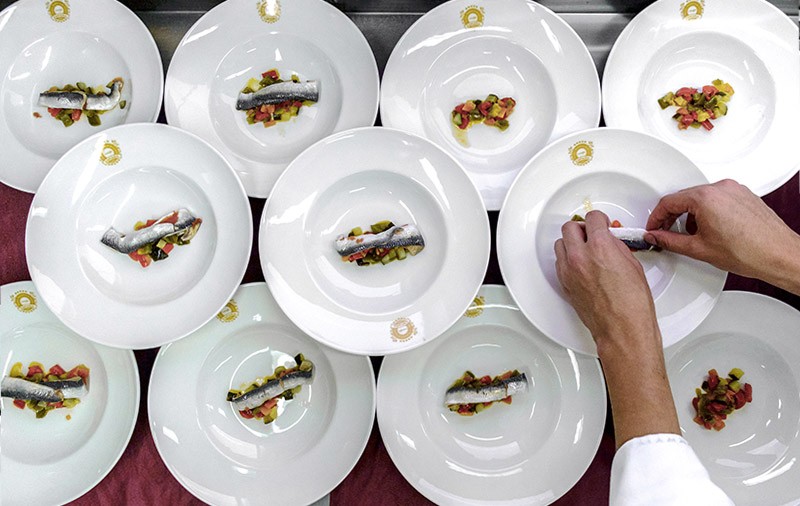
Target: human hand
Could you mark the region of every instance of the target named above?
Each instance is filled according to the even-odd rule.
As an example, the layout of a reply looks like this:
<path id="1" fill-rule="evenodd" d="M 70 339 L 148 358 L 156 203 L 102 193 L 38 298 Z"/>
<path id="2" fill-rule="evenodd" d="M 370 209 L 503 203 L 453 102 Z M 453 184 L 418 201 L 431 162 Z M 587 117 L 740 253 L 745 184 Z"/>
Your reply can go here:
<path id="1" fill-rule="evenodd" d="M 600 211 L 591 211 L 586 216 L 585 224 L 569 221 L 562 226 L 562 239 L 558 239 L 555 244 L 557 276 L 565 293 L 581 320 L 590 331 L 596 342 L 601 359 L 607 349 L 623 349 L 652 354 L 654 349 L 659 355 L 662 349 L 653 300 L 642 266 L 625 245 L 608 231 L 609 218 Z"/>
<path id="2" fill-rule="evenodd" d="M 646 241 L 668 250 L 710 263 L 719 268 L 741 275 L 758 278 L 781 285 L 776 276 L 785 276 L 794 269 L 794 279 L 800 278 L 800 267 L 789 265 L 800 249 L 800 238 L 758 197 L 747 188 L 732 180 L 724 180 L 713 184 L 697 186 L 663 197 L 652 212 L 646 226 L 650 232 L 644 236 Z M 683 234 L 668 230 L 683 213 L 688 213 L 687 228 L 691 234 Z"/>

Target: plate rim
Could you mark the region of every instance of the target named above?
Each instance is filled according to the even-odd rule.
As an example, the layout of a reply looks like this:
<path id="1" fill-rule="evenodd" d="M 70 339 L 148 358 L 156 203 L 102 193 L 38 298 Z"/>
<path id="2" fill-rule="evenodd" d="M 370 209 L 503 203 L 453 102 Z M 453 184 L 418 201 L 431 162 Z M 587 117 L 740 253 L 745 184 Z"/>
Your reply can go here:
<path id="1" fill-rule="evenodd" d="M 770 306 L 777 312 L 784 312 L 791 315 L 795 319 L 800 321 L 800 310 L 781 300 L 763 293 L 746 290 L 724 290 L 719 300 L 714 307 L 714 311 L 730 311 L 725 305 L 736 306 L 740 305 L 740 301 L 766 306 Z M 669 363 L 682 350 L 683 346 L 701 343 L 703 338 L 710 333 L 703 327 L 703 334 L 699 334 L 696 329 L 685 339 L 664 349 L 665 360 L 669 373 Z M 773 334 L 764 334 L 757 336 L 748 336 L 767 346 L 772 350 L 777 351 L 771 344 L 776 340 Z M 800 439 L 795 438 L 787 449 L 787 453 L 794 451 L 795 458 L 800 452 Z M 800 386 L 800 363 L 787 361 L 787 364 L 795 367 L 795 380 Z M 761 488 L 770 488 L 770 483 L 768 481 L 752 485 Z M 800 358 L 800 350 L 793 348 L 794 354 Z M 676 410 L 682 408 L 675 399 Z M 737 487 L 741 486 L 741 479 L 736 479 Z M 792 501 L 800 498 L 799 490 Z M 800 470 L 796 469 L 794 473 L 800 476 Z M 797 419 L 797 427 L 800 427 L 800 419 Z M 707 323 L 711 314 L 702 323 Z M 668 374 L 668 381 L 673 382 Z M 800 406 L 800 399 L 795 400 Z M 685 438 L 685 431 L 680 435 Z"/>
<path id="2" fill-rule="evenodd" d="M 74 334 L 87 342 L 88 345 L 100 352 L 103 347 L 107 353 L 119 354 L 121 359 L 123 354 L 133 376 L 132 387 L 135 392 L 132 402 L 133 415 L 128 428 L 122 432 L 127 435 L 119 441 L 124 441 L 112 459 L 110 465 L 106 471 L 93 476 L 91 480 L 88 480 L 89 486 L 80 493 L 56 504 L 66 504 L 82 497 L 99 485 L 113 470 L 122 458 L 130 443 L 137 424 L 141 402 L 141 377 L 139 373 L 137 360 L 132 350 L 109 347 L 84 338 L 67 327 L 50 311 L 49 307 L 45 306 L 47 313 L 43 316 L 39 316 L 36 321 L 48 321 L 53 324 L 61 326 L 68 332 Z M 5 291 L 20 288 L 39 293 L 31 280 L 24 280 L 10 283 L 0 286 Z M 112 424 L 115 417 L 108 417 L 104 414 L 100 423 L 107 418 Z M 15 329 L 13 321 L 9 321 L 8 325 L 11 330 Z M 60 464 L 64 461 L 60 460 L 50 465 Z M 7 484 L 2 490 L 6 490 L 9 488 Z M 79 476 L 92 476 L 86 473 Z M 91 436 L 97 435 L 97 429 Z M 70 458 L 74 453 L 64 458 Z M 81 447 L 78 451 L 82 450 L 86 447 Z"/>
<path id="3" fill-rule="evenodd" d="M 117 126 L 141 123 L 156 123 L 158 119 L 163 105 L 164 95 L 165 74 L 160 52 L 154 37 L 145 23 L 135 12 L 122 2 L 115 0 L 88 0 L 105 4 L 121 6 L 130 16 L 130 21 L 138 27 L 145 34 L 149 44 L 150 57 L 154 57 L 157 62 L 156 67 L 160 84 L 158 88 L 158 99 L 156 102 L 155 112 L 151 115 L 152 119 L 146 122 L 123 123 Z M 51 170 L 48 171 L 35 189 L 30 189 L 5 180 L 0 181 L 4 184 L 12 188 L 26 193 L 35 194 Z M 15 7 L 28 4 L 33 5 L 35 0 L 16 0 L 0 11 L 0 17 L 9 12 Z M 56 164 L 58 160 L 78 144 L 99 132 L 95 132 L 80 141 L 66 151 L 61 156 L 54 158 L 48 158 L 51 162 L 50 169 Z"/>
<path id="4" fill-rule="evenodd" d="M 363 357 L 350 354 L 356 358 L 366 360 L 371 378 L 372 416 L 357 458 L 348 468 L 346 473 L 328 490 L 317 497 L 314 502 L 318 501 L 328 495 L 340 485 L 352 472 L 363 456 L 370 439 L 376 423 L 377 384 L 372 362 L 368 356 Z M 155 425 L 152 420 L 151 397 L 150 392 L 154 391 L 152 385 L 154 376 L 152 372 L 148 384 L 147 409 L 148 417 L 147 421 L 149 432 L 161 461 L 168 470 L 171 476 L 180 484 L 183 489 L 199 500 L 206 502 L 205 498 L 201 497 L 178 476 L 172 465 L 167 462 L 154 432 Z M 265 281 L 242 283 L 237 287 L 237 291 L 231 296 L 235 299 L 240 288 L 244 288 L 249 293 L 255 293 L 255 290 L 266 290 L 268 299 L 272 299 L 276 306 L 270 309 L 284 318 L 286 323 L 295 325 L 282 311 L 275 301 Z M 154 360 L 152 370 L 154 370 L 158 362 L 162 358 L 164 345 L 159 350 Z M 313 341 L 313 338 L 297 327 L 300 333 Z M 324 352 L 326 346 L 322 343 L 316 342 Z M 226 336 L 218 339 L 223 340 Z M 330 348 L 336 352 L 340 351 Z"/>
<path id="5" fill-rule="evenodd" d="M 606 127 L 598 127 L 580 131 L 566 136 L 551 143 L 534 156 L 517 175 L 508 192 L 499 216 L 498 217 L 496 246 L 498 265 L 505 283 L 506 277 L 503 271 L 507 272 L 509 268 L 504 254 L 505 248 L 501 239 L 502 223 L 510 219 L 506 213 L 508 201 L 512 195 L 512 191 L 525 175 L 529 167 L 533 166 L 543 154 L 552 149 L 559 143 L 565 143 L 566 139 L 578 139 L 589 134 L 614 135 L 636 135 L 643 136 L 674 150 L 676 154 L 683 158 L 697 169 L 703 180 L 707 181 L 707 177 L 687 155 L 673 147 L 661 139 L 649 133 L 620 128 Z M 519 302 L 519 295 L 508 284 L 512 298 L 522 313 L 530 322 L 546 336 L 561 346 L 571 349 L 584 355 L 598 357 L 596 349 L 586 350 L 566 345 L 561 338 L 557 339 L 541 328 L 529 315 L 530 310 Z M 723 274 L 719 290 L 716 294 L 712 303 L 706 308 L 704 316 L 694 325 L 693 330 L 705 320 L 716 304 L 723 289 L 728 272 L 719 269 L 715 269 Z M 692 333 L 688 332 L 685 336 L 669 344 L 676 344 Z"/>
<path id="6" fill-rule="evenodd" d="M 606 81 L 609 69 L 613 69 L 613 65 L 618 59 L 617 54 L 622 46 L 623 38 L 628 37 L 631 32 L 638 27 L 635 24 L 638 17 L 640 24 L 646 13 L 661 8 L 665 4 L 673 3 L 675 0 L 658 0 L 648 5 L 627 22 L 625 26 L 613 43 L 608 55 L 601 79 L 602 110 L 604 119 L 607 115 L 607 104 L 609 104 L 610 86 Z M 750 189 L 761 198 L 781 187 L 794 177 L 800 169 L 800 159 L 786 174 L 765 183 L 762 183 Z M 759 4 L 774 14 L 778 14 L 777 18 L 785 19 L 793 28 L 798 28 L 790 17 L 782 12 L 777 6 L 766 0 L 737 0 Z M 708 180 L 708 176 L 700 164 L 696 163 Z M 615 124 L 616 125 L 606 125 L 613 128 L 626 128 Z M 643 130 L 635 130 L 650 135 L 655 135 Z M 685 30 L 686 34 L 699 30 Z M 612 114 L 612 123 L 616 123 L 614 114 Z M 685 153 L 688 158 L 690 155 Z"/>
<path id="7" fill-rule="evenodd" d="M 244 257 L 236 283 L 232 283 L 233 287 L 231 292 L 217 310 L 194 329 L 182 335 L 165 340 L 149 341 L 140 345 L 131 346 L 127 343 L 100 342 L 85 336 L 77 329 L 73 328 L 72 323 L 64 320 L 54 309 L 42 290 L 38 287 L 40 298 L 61 323 L 74 332 L 89 340 L 108 347 L 133 350 L 157 347 L 179 340 L 196 331 L 210 321 L 225 305 L 238 288 L 241 280 L 246 272 L 249 261 L 249 255 Z M 83 147 L 83 144 L 107 134 L 108 131 L 116 132 L 121 130 L 145 128 L 155 130 L 169 131 L 179 135 L 187 135 L 199 142 L 214 153 L 232 173 L 234 182 L 239 188 L 249 211 L 251 211 L 250 205 L 242 184 L 227 161 L 216 149 L 201 138 L 192 133 L 167 124 L 142 122 L 120 125 L 101 132 L 96 133 L 72 147 L 61 158 L 65 158 L 73 152 Z M 26 265 L 30 273 L 32 282 L 36 285 L 33 279 L 37 270 L 31 265 L 32 257 L 29 249 L 31 244 L 29 240 L 30 218 L 38 192 L 34 196 L 27 217 L 27 221 L 25 229 L 25 251 Z M 253 233 L 253 219 L 244 220 L 249 231 L 248 235 L 252 253 Z M 45 177 L 40 188 L 50 177 L 55 178 L 52 168 Z"/>
<path id="8" fill-rule="evenodd" d="M 600 380 L 599 385 L 603 393 L 602 412 L 603 426 L 598 432 L 591 459 L 586 464 L 582 471 L 567 489 L 559 496 L 548 499 L 540 504 L 550 504 L 565 496 L 584 476 L 596 457 L 605 433 L 605 421 L 610 413 L 607 402 L 608 394 L 605 378 L 599 359 L 584 354 L 574 353 L 577 359 L 592 361 Z M 392 445 L 386 443 L 387 439 L 384 427 L 380 422 L 380 408 L 376 413 L 378 420 L 378 426 L 382 441 L 392 463 L 408 484 L 427 499 L 437 504 L 451 504 L 446 501 L 439 503 L 441 497 L 430 495 L 428 490 L 418 488 L 413 476 L 409 475 L 408 470 L 397 465 L 397 456 L 394 452 Z M 521 309 L 511 296 L 507 286 L 500 284 L 489 283 L 481 285 L 480 294 L 485 290 L 495 296 L 506 294 L 516 309 Z M 571 349 L 551 340 L 528 320 L 520 311 L 521 324 L 528 325 L 533 332 L 539 334 L 545 345 L 561 348 L 569 353 Z M 491 504 L 491 501 L 477 500 L 469 500 L 466 504 L 481 505 Z M 472 322 L 465 314 L 459 320 L 467 321 L 467 327 L 478 326 L 482 324 Z M 380 388 L 384 367 L 380 368 L 376 384 Z M 394 361 L 402 358 L 398 356 L 384 358 Z M 447 331 L 453 331 L 453 326 Z M 458 500 L 465 500 L 461 496 Z M 457 328 L 456 332 L 462 330 Z"/>
<path id="9" fill-rule="evenodd" d="M 602 115 L 602 98 L 601 77 L 597 69 L 596 63 L 585 41 L 564 18 L 546 6 L 534 0 L 523 0 L 517 3 L 532 5 L 543 12 L 544 16 L 557 22 L 578 42 L 582 57 L 588 58 L 594 75 L 593 87 L 592 92 L 596 97 L 596 109 L 593 114 L 592 128 L 599 127 Z M 437 11 L 443 11 L 457 4 L 464 3 L 468 4 L 470 0 L 448 0 L 437 5 L 424 13 L 408 27 L 394 46 L 388 57 L 381 81 L 380 98 L 380 112 L 382 123 L 392 116 L 385 113 L 386 101 L 384 97 L 384 85 L 386 70 L 391 63 L 398 66 L 399 62 L 394 60 L 401 60 L 400 49 L 414 29 L 419 29 L 419 25 L 425 17 Z M 501 210 L 509 190 L 521 168 L 519 168 L 507 187 L 502 198 L 495 198 L 490 204 L 484 196 L 481 188 L 473 181 L 477 188 L 487 211 L 497 211 Z M 571 133 L 552 139 L 553 131 L 551 135 L 539 151 L 543 150 L 550 144 Z M 401 126 L 394 126 L 387 123 L 388 127 L 408 132 L 426 138 L 419 133 L 408 130 L 403 130 Z M 462 167 L 472 181 L 472 171 L 463 163 Z M 447 153 L 452 155 L 451 151 L 444 149 Z"/>
<path id="10" fill-rule="evenodd" d="M 334 134 L 318 141 L 307 148 L 299 155 L 292 162 L 277 180 L 263 209 L 259 227 L 258 247 L 260 260 L 260 266 L 269 290 L 281 309 L 298 328 L 318 342 L 326 346 L 345 353 L 369 356 L 385 356 L 404 352 L 416 348 L 437 338 L 456 322 L 478 292 L 482 284 L 482 280 L 477 286 L 463 309 L 454 317 L 448 326 L 437 335 L 428 339 L 413 339 L 405 342 L 401 348 L 386 346 L 378 350 L 357 350 L 349 349 L 334 342 L 323 335 L 318 335 L 297 322 L 289 315 L 281 298 L 276 296 L 265 266 L 267 255 L 261 251 L 267 228 L 266 223 L 270 202 L 274 202 L 273 195 L 284 179 L 288 179 L 289 169 L 302 157 L 313 149 L 322 149 L 322 145 L 334 142 L 340 142 L 344 138 L 360 132 L 377 132 L 378 135 L 407 136 L 419 143 L 427 144 L 444 155 L 464 173 L 463 168 L 455 158 L 432 141 L 418 135 L 398 129 L 387 127 L 366 126 L 346 130 Z M 474 190 L 484 210 L 481 223 L 481 232 L 485 232 L 485 252 L 480 252 L 484 259 L 482 263 L 483 279 L 488 268 L 492 247 L 490 222 L 481 197 L 477 189 L 465 173 L 468 183 Z"/>
<path id="11" fill-rule="evenodd" d="M 209 16 L 213 13 L 218 16 L 219 12 L 213 12 L 238 2 L 244 4 L 244 0 L 224 0 L 205 12 L 196 20 L 182 37 L 176 48 L 170 60 L 166 75 L 162 80 L 163 84 L 162 88 L 163 106 L 166 123 L 177 128 L 185 129 L 180 124 L 177 117 L 173 117 L 166 103 L 167 95 L 167 88 L 173 66 L 174 57 L 183 46 L 186 40 L 193 35 L 198 26 Z M 364 34 L 354 21 L 343 12 L 324 0 L 302 0 L 317 5 L 323 9 L 329 9 L 330 12 L 335 12 L 342 16 L 344 21 L 348 22 L 351 26 L 354 34 L 363 45 L 369 55 L 375 77 L 375 99 L 374 110 L 371 115 L 371 125 L 375 124 L 379 112 L 381 93 L 381 77 L 374 52 Z M 255 192 L 251 195 L 245 187 L 245 192 L 248 198 L 256 198 L 268 200 L 271 193 L 272 187 L 265 191 L 259 191 Z M 277 183 L 277 181 L 293 160 L 302 154 L 307 148 L 316 143 L 316 141 L 302 150 L 294 157 L 284 164 L 272 186 L 273 188 Z M 229 162 L 235 173 L 239 178 L 239 172 L 233 164 Z M 348 129 L 336 131 L 335 126 L 330 135 L 335 135 L 340 132 Z M 370 126 L 370 125 L 363 125 L 365 126 L 353 128 L 362 128 Z M 268 168 L 262 165 L 261 170 Z M 224 158 L 228 161 L 228 156 Z M 329 57 L 327 52 L 324 54 Z M 211 145 L 216 149 L 218 147 Z M 328 137 L 328 134 L 323 139 Z M 234 155 L 236 154 L 231 150 Z"/>

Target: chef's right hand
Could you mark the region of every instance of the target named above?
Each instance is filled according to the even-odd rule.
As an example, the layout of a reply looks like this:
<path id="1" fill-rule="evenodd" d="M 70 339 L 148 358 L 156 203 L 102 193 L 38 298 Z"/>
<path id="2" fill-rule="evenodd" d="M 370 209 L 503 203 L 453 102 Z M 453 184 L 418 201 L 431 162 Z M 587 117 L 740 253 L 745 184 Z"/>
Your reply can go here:
<path id="1" fill-rule="evenodd" d="M 776 276 L 785 275 L 787 269 L 800 269 L 795 259 L 800 255 L 800 237 L 795 233 L 758 197 L 747 188 L 732 180 L 723 180 L 716 183 L 692 187 L 663 197 L 652 212 L 646 226 L 649 231 L 645 236 L 645 240 L 662 248 L 708 262 L 721 269 L 745 276 L 757 278 L 776 284 Z M 688 235 L 669 231 L 676 219 L 684 213 L 688 213 L 687 224 Z M 800 272 L 794 272 L 794 278 L 800 278 Z"/>

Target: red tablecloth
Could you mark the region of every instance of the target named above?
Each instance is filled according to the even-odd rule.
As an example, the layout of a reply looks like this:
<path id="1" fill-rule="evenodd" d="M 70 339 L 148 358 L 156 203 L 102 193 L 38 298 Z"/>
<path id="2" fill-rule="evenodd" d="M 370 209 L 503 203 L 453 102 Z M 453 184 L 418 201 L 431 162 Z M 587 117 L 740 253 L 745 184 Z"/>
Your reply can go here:
<path id="1" fill-rule="evenodd" d="M 130 443 L 117 465 L 99 485 L 74 503 L 84 505 L 106 505 L 201 504 L 173 478 L 159 457 L 148 428 L 146 403 L 150 373 L 157 349 L 136 351 L 141 383 L 142 401 L 135 429 Z M 364 454 L 353 471 L 331 494 L 331 505 L 369 504 L 374 505 L 418 505 L 430 503 L 405 481 L 392 463 L 381 440 L 376 423 Z M 0 183 L 0 284 L 30 279 L 25 259 L 24 238 L 25 222 L 32 195 L 19 192 Z M 605 432 L 598 453 L 585 475 L 565 496 L 555 503 L 560 506 L 607 504 L 611 462 L 615 452 L 610 407 Z M 800 185 L 796 174 L 787 184 L 765 197 L 765 201 L 796 231 L 800 231 Z M 762 282 L 730 275 L 725 288 L 754 291 L 775 297 L 800 309 L 800 298 Z M 243 282 L 263 281 L 255 241 Z M 484 282 L 502 284 L 494 250 Z M 254 227 L 254 238 L 258 238 L 258 223 L 265 201 L 251 198 Z M 491 212 L 490 217 L 493 234 L 496 229 L 497 213 Z M 373 359 L 377 367 L 379 359 Z"/>

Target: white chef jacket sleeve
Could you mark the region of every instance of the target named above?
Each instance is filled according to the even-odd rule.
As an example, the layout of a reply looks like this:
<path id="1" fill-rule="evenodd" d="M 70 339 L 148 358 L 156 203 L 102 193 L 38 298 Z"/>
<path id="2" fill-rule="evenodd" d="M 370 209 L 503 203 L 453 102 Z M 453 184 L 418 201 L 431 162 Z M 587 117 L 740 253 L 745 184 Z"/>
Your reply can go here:
<path id="1" fill-rule="evenodd" d="M 686 440 L 680 436 L 673 434 L 655 434 L 634 438 L 624 443 L 616 453 L 612 465 L 610 489 L 610 506 L 632 506 L 636 505 L 659 506 L 688 506 L 692 505 L 713 506 L 728 506 L 734 504 L 726 494 L 712 482 L 706 470 Z"/>

